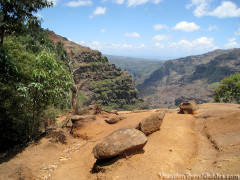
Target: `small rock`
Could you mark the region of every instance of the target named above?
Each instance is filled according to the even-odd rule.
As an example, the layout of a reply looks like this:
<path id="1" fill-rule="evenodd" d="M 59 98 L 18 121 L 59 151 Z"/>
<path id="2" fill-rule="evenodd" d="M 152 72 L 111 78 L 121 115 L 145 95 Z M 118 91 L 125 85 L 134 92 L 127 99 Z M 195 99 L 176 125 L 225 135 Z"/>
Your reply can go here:
<path id="1" fill-rule="evenodd" d="M 93 149 L 93 153 L 95 158 L 98 159 L 104 159 L 113 157 L 124 154 L 124 153 L 136 150 L 138 150 L 142 149 L 145 145 L 147 143 L 148 139 L 145 135 L 145 134 L 138 130 L 131 128 L 124 128 L 115 131 L 104 139 L 104 140 L 96 145 Z"/>
<path id="2" fill-rule="evenodd" d="M 96 120 L 96 115 L 83 115 L 85 116 L 77 115 L 72 115 L 71 118 L 71 120 L 73 124 L 77 122 L 78 121 L 92 120 Z"/>
<path id="3" fill-rule="evenodd" d="M 179 105 L 180 111 L 179 113 L 182 114 L 194 114 L 196 110 L 197 110 L 199 109 L 195 101 L 187 101 L 189 102 L 184 102 Z"/>
<path id="4" fill-rule="evenodd" d="M 160 130 L 160 127 L 162 123 L 163 119 L 165 115 L 165 112 L 157 112 L 159 113 L 155 113 L 148 117 L 142 120 L 136 128 L 137 129 L 138 129 L 144 133 L 145 135 L 149 135 L 156 131 Z"/>
<path id="5" fill-rule="evenodd" d="M 112 118 L 104 120 L 109 124 L 114 124 L 122 120 L 127 118 L 126 115 L 122 114 L 123 115 L 118 115 Z"/>

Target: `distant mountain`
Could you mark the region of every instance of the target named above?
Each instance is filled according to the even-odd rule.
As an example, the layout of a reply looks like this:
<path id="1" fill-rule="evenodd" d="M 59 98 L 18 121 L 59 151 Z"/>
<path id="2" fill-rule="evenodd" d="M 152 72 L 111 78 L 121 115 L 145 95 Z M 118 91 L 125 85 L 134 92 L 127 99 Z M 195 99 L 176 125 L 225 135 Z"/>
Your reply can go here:
<path id="1" fill-rule="evenodd" d="M 118 67 L 131 73 L 133 76 L 136 85 L 142 84 L 144 81 L 146 79 L 156 70 L 161 67 L 164 62 L 164 60 L 152 59 L 136 58 L 120 56 L 105 55 L 111 63 L 116 65 Z"/>
<path id="2" fill-rule="evenodd" d="M 138 85 L 138 89 L 141 97 L 144 97 L 144 99 L 150 106 L 155 107 L 164 107 L 173 108 L 179 105 L 182 101 L 195 100 L 199 103 L 209 102 L 213 101 L 212 94 L 213 89 L 217 86 L 219 81 L 228 76 L 237 72 L 240 72 L 240 49 L 233 49 L 229 50 L 217 50 L 202 55 L 196 56 L 191 56 L 174 60 L 170 60 L 165 62 L 162 66 L 151 74 L 149 78 L 145 80 L 143 84 Z"/>
<path id="3" fill-rule="evenodd" d="M 50 31 L 49 34 L 51 39 L 56 43 L 59 41 L 63 43 L 66 50 L 70 58 L 73 62 L 72 65 L 74 69 L 74 78 L 76 79 L 76 83 L 79 84 L 87 80 L 79 94 L 80 101 L 79 102 L 85 105 L 95 104 L 99 104 L 103 105 L 106 109 L 116 109 L 129 110 L 146 108 L 147 106 L 139 96 L 138 92 L 131 74 L 126 71 L 122 71 L 121 69 L 110 63 L 106 57 L 102 55 L 99 51 L 90 49 L 90 48 L 80 45 L 68 40 L 68 39 L 55 34 L 54 32 Z"/>

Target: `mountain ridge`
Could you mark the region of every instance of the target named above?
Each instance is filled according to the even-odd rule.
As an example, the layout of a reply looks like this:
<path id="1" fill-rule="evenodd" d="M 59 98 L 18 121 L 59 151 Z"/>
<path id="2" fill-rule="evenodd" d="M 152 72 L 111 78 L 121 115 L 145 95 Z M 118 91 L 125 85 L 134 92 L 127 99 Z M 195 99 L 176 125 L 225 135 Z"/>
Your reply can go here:
<path id="1" fill-rule="evenodd" d="M 157 70 L 152 73 L 149 78 L 145 80 L 143 84 L 137 86 L 141 97 L 144 97 L 145 101 L 153 107 L 164 107 L 173 108 L 179 105 L 183 101 L 191 100 L 195 100 L 199 103 L 213 102 L 212 93 L 213 89 L 217 86 L 219 81 L 223 79 L 223 78 L 240 71 L 239 60 L 240 62 L 240 49 L 236 49 L 224 50 L 217 50 L 200 55 L 196 56 L 189 56 L 182 58 L 167 61 Z"/>
<path id="2" fill-rule="evenodd" d="M 136 86 L 143 83 L 145 79 L 147 79 L 151 74 L 153 72 L 159 68 L 163 64 L 165 60 L 155 59 L 137 58 L 123 56 L 119 56 L 107 55 L 106 56 L 109 60 L 112 63 L 123 70 L 127 70 L 133 77 L 135 81 Z"/>
<path id="3" fill-rule="evenodd" d="M 55 34 L 55 33 L 51 31 L 49 32 L 50 38 L 54 41 L 55 45 L 59 41 L 63 43 L 66 50 L 70 59 L 71 59 L 74 70 L 74 77 L 77 84 L 80 84 L 86 81 L 83 86 L 79 93 L 79 101 L 81 102 L 80 106 L 83 106 L 93 104 L 99 104 L 103 106 L 108 109 L 121 109 L 125 110 L 140 109 L 148 107 L 139 96 L 138 92 L 135 86 L 134 81 L 130 73 L 126 71 L 122 71 L 113 64 L 108 61 L 107 57 L 103 56 L 99 51 L 90 49 L 90 48 L 80 45 L 68 40 L 68 39 Z"/>

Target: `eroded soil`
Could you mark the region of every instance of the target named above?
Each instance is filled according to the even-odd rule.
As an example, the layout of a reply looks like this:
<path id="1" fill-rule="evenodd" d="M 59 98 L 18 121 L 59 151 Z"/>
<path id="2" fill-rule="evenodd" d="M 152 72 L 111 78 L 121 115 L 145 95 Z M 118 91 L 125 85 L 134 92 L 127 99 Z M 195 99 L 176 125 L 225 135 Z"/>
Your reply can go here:
<path id="1" fill-rule="evenodd" d="M 64 135 L 63 143 L 54 141 L 54 137 L 47 137 L 42 139 L 37 143 L 31 145 L 16 156 L 0 165 L 0 179 L 50 179 L 54 180 L 105 179 L 123 180 L 128 179 L 160 179 L 161 175 L 166 174 L 172 175 L 188 173 L 193 174 L 210 173 L 217 173 L 225 175 L 230 174 L 240 174 L 240 105 L 226 104 L 202 104 L 195 115 L 190 115 L 178 114 L 176 110 L 164 110 L 167 112 L 161 126 L 161 130 L 154 133 L 148 136 L 148 142 L 142 151 L 136 152 L 101 162 L 97 162 L 92 153 L 93 147 L 105 137 L 117 129 L 127 127 L 134 127 L 144 118 L 159 110 L 140 111 L 130 112 L 119 112 L 126 114 L 127 118 L 115 124 L 108 124 L 103 120 L 115 116 L 112 114 L 99 114 L 95 120 L 85 124 L 79 131 L 83 138 L 73 138 L 66 129 L 59 129 L 60 134 Z M 63 121 L 62 116 L 59 121 Z"/>

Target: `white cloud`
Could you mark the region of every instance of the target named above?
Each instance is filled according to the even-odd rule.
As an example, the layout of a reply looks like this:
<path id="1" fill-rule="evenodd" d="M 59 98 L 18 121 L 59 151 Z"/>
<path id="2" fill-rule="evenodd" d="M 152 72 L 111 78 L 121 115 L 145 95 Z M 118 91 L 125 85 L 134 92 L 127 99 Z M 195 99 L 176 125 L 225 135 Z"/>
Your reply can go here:
<path id="1" fill-rule="evenodd" d="M 147 0 L 128 0 L 127 4 L 130 8 L 130 6 L 135 6 L 147 3 L 149 1 Z"/>
<path id="2" fill-rule="evenodd" d="M 163 45 L 158 42 L 157 41 L 154 45 L 155 47 L 160 48 L 164 48 L 164 45 Z"/>
<path id="3" fill-rule="evenodd" d="M 238 29 L 234 34 L 236 35 L 240 35 L 240 26 Z"/>
<path id="4" fill-rule="evenodd" d="M 222 1 L 220 5 L 214 9 L 212 10 L 210 10 L 211 6 L 210 7 L 210 2 L 213 0 L 192 0 L 192 3 L 186 5 L 186 8 L 189 9 L 193 7 L 195 7 L 193 13 L 196 17 L 209 16 L 214 16 L 220 18 L 236 17 L 240 17 L 240 8 L 238 8 L 236 4 L 230 1 Z"/>
<path id="5" fill-rule="evenodd" d="M 105 29 L 101 29 L 100 31 L 101 33 L 105 33 L 107 31 Z"/>
<path id="6" fill-rule="evenodd" d="M 224 47 L 228 49 L 235 48 L 239 48 L 240 46 L 236 41 L 236 38 L 229 38 L 227 41 L 229 42 L 225 44 Z"/>
<path id="7" fill-rule="evenodd" d="M 175 30 L 181 30 L 186 32 L 190 32 L 195 31 L 200 29 L 200 27 L 193 22 L 189 22 L 191 23 L 184 21 L 182 21 L 178 23 L 172 28 Z"/>
<path id="8" fill-rule="evenodd" d="M 159 34 L 155 36 L 151 39 L 154 41 L 162 41 L 167 40 L 170 38 L 166 35 L 162 34 Z"/>
<path id="9" fill-rule="evenodd" d="M 141 35 L 135 32 L 131 33 L 125 33 L 125 36 L 129 37 L 133 37 L 137 38 L 141 37 L 139 36 Z"/>
<path id="10" fill-rule="evenodd" d="M 87 6 L 88 6 L 92 5 L 92 1 L 90 0 L 80 0 L 76 1 L 71 1 L 66 4 L 67 6 L 72 7 Z"/>
<path id="11" fill-rule="evenodd" d="M 119 51 L 123 50 L 134 51 L 141 49 L 147 49 L 148 47 L 144 44 L 137 45 L 127 44 L 126 43 L 124 44 L 114 43 L 110 44 L 98 42 L 98 41 L 87 42 L 81 41 L 80 44 L 82 44 L 82 45 L 90 47 L 92 49 L 94 49 L 102 51 Z"/>
<path id="12" fill-rule="evenodd" d="M 169 46 L 174 48 L 176 49 L 193 50 L 213 50 L 218 48 L 214 43 L 214 39 L 212 38 L 205 37 L 201 37 L 192 41 L 190 41 L 183 39 L 177 42 L 170 43 Z"/>
<path id="13" fill-rule="evenodd" d="M 91 18 L 92 18 L 98 15 L 104 15 L 106 12 L 106 8 L 104 7 L 97 7 L 91 16 L 88 17 Z"/>
<path id="14" fill-rule="evenodd" d="M 150 2 L 155 3 L 153 4 L 158 4 L 163 0 L 128 0 L 127 3 L 128 8 L 129 7 L 133 6 L 133 7 L 144 4 Z"/>
<path id="15" fill-rule="evenodd" d="M 116 3 L 119 4 L 123 4 L 124 2 L 124 0 L 116 0 Z"/>
<path id="16" fill-rule="evenodd" d="M 209 26 L 207 30 L 207 31 L 218 30 L 219 30 L 218 26 L 214 25 L 215 26 Z"/>
<path id="17" fill-rule="evenodd" d="M 209 7 L 208 1 L 209 3 L 210 1 L 208 0 L 192 0 L 192 3 L 191 4 L 187 4 L 186 7 L 188 9 L 192 8 L 194 6 L 196 7 L 193 12 L 193 13 L 196 17 L 200 17 L 206 14 L 206 9 L 210 8 Z"/>
<path id="18" fill-rule="evenodd" d="M 157 24 L 153 26 L 153 29 L 156 31 L 163 29 L 169 29 L 168 26 L 161 24 Z"/>
<path id="19" fill-rule="evenodd" d="M 210 11 L 209 15 L 218 17 L 218 18 L 235 17 L 240 17 L 240 8 L 237 7 L 237 5 L 230 1 L 223 1 L 222 4 L 215 9 L 211 12 Z"/>

